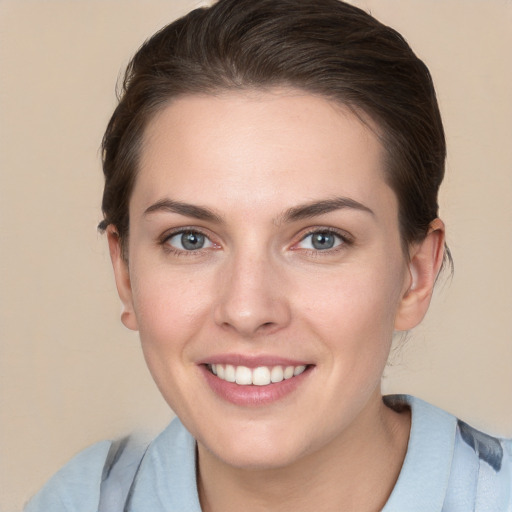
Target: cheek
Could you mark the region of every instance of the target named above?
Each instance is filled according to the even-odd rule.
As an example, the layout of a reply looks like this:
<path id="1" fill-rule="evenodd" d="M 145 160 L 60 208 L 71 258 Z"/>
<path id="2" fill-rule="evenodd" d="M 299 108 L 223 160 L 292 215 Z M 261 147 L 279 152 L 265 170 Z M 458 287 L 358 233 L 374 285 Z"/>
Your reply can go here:
<path id="1" fill-rule="evenodd" d="M 201 327 L 203 318 L 208 314 L 211 302 L 210 288 L 204 279 L 200 280 L 183 272 L 170 272 L 165 268 L 160 271 L 156 270 L 136 276 L 132 283 L 134 307 L 139 327 L 140 335 L 143 345 L 152 344 L 155 348 L 175 350 L 190 338 Z"/>
<path id="2" fill-rule="evenodd" d="M 142 351 L 149 370 L 156 384 L 164 398 L 173 410 L 183 410 L 183 404 L 187 404 L 187 396 L 180 391 L 190 377 L 190 369 L 194 366 L 191 351 L 194 345 L 191 341 L 200 337 L 199 333 L 204 325 L 204 319 L 208 314 L 210 298 L 205 286 L 199 287 L 196 281 L 182 274 L 171 275 L 167 272 L 153 272 L 138 276 L 132 283 L 134 294 L 134 310 L 137 318 Z"/>
<path id="3" fill-rule="evenodd" d="M 319 338 L 325 340 L 333 351 L 342 351 L 350 359 L 378 365 L 387 360 L 394 330 L 395 318 L 401 298 L 403 265 L 395 265 L 395 269 L 368 266 L 359 270 L 353 268 L 334 273 L 330 277 L 323 280 L 323 286 L 312 283 L 293 294 L 302 301 L 295 309 L 302 311 L 309 328 L 315 331 Z"/>
<path id="4" fill-rule="evenodd" d="M 303 308 L 309 312 L 311 316 L 320 319 L 322 324 L 350 327 L 378 328 L 384 325 L 392 325 L 400 300 L 402 287 L 398 271 L 392 276 L 383 273 L 367 271 L 344 271 L 335 273 L 323 280 L 322 285 L 318 286 L 319 282 L 304 286 L 301 292 L 297 292 L 296 296 L 302 298 Z"/>

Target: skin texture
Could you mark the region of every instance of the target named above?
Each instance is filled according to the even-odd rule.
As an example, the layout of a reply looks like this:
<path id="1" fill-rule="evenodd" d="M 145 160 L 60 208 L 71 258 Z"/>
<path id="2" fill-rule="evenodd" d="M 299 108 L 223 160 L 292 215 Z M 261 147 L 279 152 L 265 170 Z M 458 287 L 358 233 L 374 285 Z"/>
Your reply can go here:
<path id="1" fill-rule="evenodd" d="M 385 182 L 382 169 L 383 149 L 374 132 L 343 106 L 293 89 L 220 93 L 215 96 L 187 96 L 174 100 L 152 120 L 146 131 L 139 172 L 130 203 L 130 233 L 126 261 L 113 225 L 107 230 L 118 290 L 124 306 L 122 320 L 129 329 L 139 330 L 146 362 L 162 394 L 198 442 L 200 498 L 205 511 L 254 510 L 380 510 L 392 490 L 405 455 L 410 420 L 408 414 L 396 414 L 381 402 L 380 384 L 394 330 L 408 330 L 420 322 L 426 312 L 442 258 L 444 226 L 436 219 L 427 238 L 404 254 L 399 234 L 397 197 Z M 237 406 L 215 393 L 205 380 L 205 362 L 225 354 L 240 356 L 268 356 L 302 361 L 309 366 L 298 386 L 284 397 L 259 405 Z M 364 207 L 344 207 L 298 219 L 290 215 L 290 209 L 342 197 Z M 181 242 L 182 229 L 192 229 L 206 235 L 204 248 L 186 251 Z M 312 246 L 310 232 L 336 231 L 334 248 L 319 251 Z M 166 200 L 198 206 L 213 214 L 207 217 L 189 208 L 173 211 L 157 206 Z"/>

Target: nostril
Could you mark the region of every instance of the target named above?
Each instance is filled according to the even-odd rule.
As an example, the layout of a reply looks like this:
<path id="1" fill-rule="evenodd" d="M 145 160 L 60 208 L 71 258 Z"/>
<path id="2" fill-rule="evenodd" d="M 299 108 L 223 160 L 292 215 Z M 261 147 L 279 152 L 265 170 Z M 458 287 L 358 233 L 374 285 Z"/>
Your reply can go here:
<path id="1" fill-rule="evenodd" d="M 275 322 L 265 322 L 260 325 L 260 329 L 263 330 L 267 330 L 273 328 L 277 325 Z"/>

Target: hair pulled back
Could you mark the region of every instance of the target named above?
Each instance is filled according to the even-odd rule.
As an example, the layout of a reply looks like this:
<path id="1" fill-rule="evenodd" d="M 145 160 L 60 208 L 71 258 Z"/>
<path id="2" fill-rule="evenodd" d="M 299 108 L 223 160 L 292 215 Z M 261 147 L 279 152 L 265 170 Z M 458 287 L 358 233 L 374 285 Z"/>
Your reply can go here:
<path id="1" fill-rule="evenodd" d="M 424 238 L 431 222 L 438 216 L 437 194 L 444 174 L 446 150 L 443 128 L 430 73 L 399 33 L 379 22 L 361 9 L 337 0 L 220 0 L 211 7 L 197 9 L 165 27 L 143 44 L 127 67 L 117 106 L 108 125 L 102 142 L 105 185 L 102 206 L 104 219 L 98 227 L 102 230 L 113 223 L 123 243 L 129 234 L 129 201 L 136 178 L 144 130 L 154 115 L 173 99 L 181 95 L 234 90 L 290 86 L 338 101 L 373 121 L 386 152 L 385 165 L 386 180 L 398 198 L 400 231 L 404 246 Z"/>

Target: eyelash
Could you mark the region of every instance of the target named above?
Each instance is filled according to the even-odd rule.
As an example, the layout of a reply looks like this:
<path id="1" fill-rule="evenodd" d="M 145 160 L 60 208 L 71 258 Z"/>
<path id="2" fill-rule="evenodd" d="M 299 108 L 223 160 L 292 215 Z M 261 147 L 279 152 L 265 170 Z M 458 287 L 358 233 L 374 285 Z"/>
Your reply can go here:
<path id="1" fill-rule="evenodd" d="M 176 256 L 197 256 L 202 254 L 213 246 L 215 248 L 220 247 L 216 243 L 212 241 L 210 236 L 201 230 L 195 228 L 187 228 L 185 227 L 166 233 L 160 238 L 159 243 L 163 247 L 165 251 Z M 202 236 L 212 245 L 208 247 L 203 247 L 196 250 L 189 250 L 176 248 L 169 243 L 170 240 L 175 237 L 184 234 L 193 234 Z"/>
<path id="2" fill-rule="evenodd" d="M 315 227 L 309 229 L 292 248 L 294 250 L 303 250 L 315 256 L 331 255 L 335 252 L 342 250 L 354 244 L 354 238 L 346 232 L 332 228 Z M 339 244 L 331 248 L 323 249 L 306 249 L 294 248 L 299 244 L 314 234 L 330 235 L 334 236 L 340 240 Z"/>
<path id="3" fill-rule="evenodd" d="M 188 228 L 184 227 L 177 230 L 165 233 L 160 239 L 159 243 L 164 249 L 167 252 L 177 256 L 197 256 L 202 254 L 212 248 L 220 248 L 218 244 L 212 241 L 210 236 L 203 231 L 194 227 Z M 310 229 L 302 235 L 299 241 L 292 246 L 291 250 L 302 250 L 312 255 L 318 256 L 331 254 L 338 251 L 342 250 L 348 246 L 353 245 L 354 241 L 352 237 L 347 233 L 333 228 L 315 227 Z M 189 250 L 176 248 L 169 243 L 172 238 L 185 234 L 193 234 L 203 236 L 211 245 L 208 247 L 202 247 L 196 250 Z M 314 234 L 330 235 L 334 236 L 340 240 L 339 244 L 331 248 L 323 249 L 301 249 L 296 246 Z"/>

